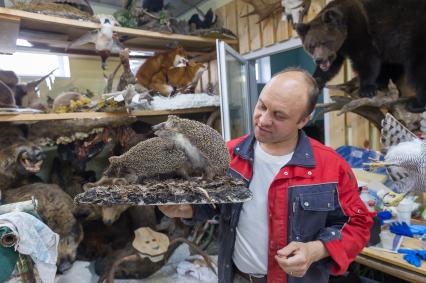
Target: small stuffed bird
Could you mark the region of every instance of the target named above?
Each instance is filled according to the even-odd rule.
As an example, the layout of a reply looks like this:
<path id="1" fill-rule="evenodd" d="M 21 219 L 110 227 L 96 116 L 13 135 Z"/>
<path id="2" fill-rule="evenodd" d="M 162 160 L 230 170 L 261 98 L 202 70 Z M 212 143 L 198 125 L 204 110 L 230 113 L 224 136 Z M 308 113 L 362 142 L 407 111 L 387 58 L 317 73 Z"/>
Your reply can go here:
<path id="1" fill-rule="evenodd" d="M 94 43 L 97 53 L 99 53 L 102 59 L 102 69 L 105 70 L 106 68 L 106 60 L 110 54 L 118 54 L 124 47 L 119 41 L 117 35 L 113 31 L 113 27 L 118 24 L 114 18 L 110 16 L 103 16 L 102 14 L 99 18 L 101 25 L 101 29 L 89 32 L 72 42 L 68 45 L 67 49 L 73 47 L 80 46 L 89 43 Z"/>
<path id="2" fill-rule="evenodd" d="M 387 151 L 383 165 L 386 166 L 389 176 L 395 181 L 397 188 L 400 192 L 421 191 L 426 193 L 426 141 L 420 139 L 405 127 L 396 119 L 392 115 L 388 113 L 382 121 L 381 141 Z"/>

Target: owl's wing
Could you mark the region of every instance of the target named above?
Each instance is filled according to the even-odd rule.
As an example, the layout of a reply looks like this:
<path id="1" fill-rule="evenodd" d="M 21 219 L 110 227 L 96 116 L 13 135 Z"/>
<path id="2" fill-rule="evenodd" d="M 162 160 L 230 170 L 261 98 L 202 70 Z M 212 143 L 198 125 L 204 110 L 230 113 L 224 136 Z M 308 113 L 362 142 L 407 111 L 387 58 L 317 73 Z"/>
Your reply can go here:
<path id="1" fill-rule="evenodd" d="M 393 116 L 391 114 L 387 113 L 385 117 L 382 121 L 381 138 L 381 142 L 385 150 L 389 151 L 385 158 L 386 162 L 397 164 L 400 166 L 391 166 L 387 167 L 387 173 L 396 184 L 398 191 L 410 191 L 415 188 L 415 171 L 413 167 L 414 162 L 409 162 L 411 166 L 407 166 L 407 160 L 414 158 L 418 154 L 412 150 L 416 150 L 421 152 L 419 140 L 415 134 L 408 129 Z M 404 142 L 414 142 L 412 143 L 406 143 Z"/>
<path id="2" fill-rule="evenodd" d="M 387 151 L 390 147 L 405 141 L 410 141 L 416 139 L 418 137 L 395 118 L 395 117 L 388 113 L 387 113 L 385 117 L 382 121 L 381 138 L 381 143 Z"/>

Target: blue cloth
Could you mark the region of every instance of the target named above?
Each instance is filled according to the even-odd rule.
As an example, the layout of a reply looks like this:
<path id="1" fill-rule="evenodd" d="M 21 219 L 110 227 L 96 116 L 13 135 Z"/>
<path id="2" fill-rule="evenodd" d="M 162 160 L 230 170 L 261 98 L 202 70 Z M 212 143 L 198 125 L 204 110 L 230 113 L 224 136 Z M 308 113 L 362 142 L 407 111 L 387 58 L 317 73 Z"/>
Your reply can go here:
<path id="1" fill-rule="evenodd" d="M 363 166 L 363 163 L 371 163 L 371 159 L 382 161 L 384 160 L 384 156 L 378 152 L 373 150 L 368 150 L 368 149 L 351 146 L 342 146 L 338 148 L 337 147 L 336 152 L 340 155 L 349 163 L 352 168 L 361 168 L 370 169 L 367 167 Z M 385 175 L 387 175 L 385 168 L 380 168 L 373 171 L 373 172 Z"/>
<path id="2" fill-rule="evenodd" d="M 394 222 L 390 224 L 389 230 L 393 233 L 399 235 L 407 236 L 409 237 L 413 237 L 413 234 L 410 229 L 406 222 L 401 222 L 403 223 L 398 222 Z"/>
<path id="3" fill-rule="evenodd" d="M 403 249 L 399 249 L 398 252 L 399 253 L 405 254 L 403 258 L 409 263 L 417 267 L 420 267 L 421 265 L 421 259 L 426 260 L 426 250 L 421 250 Z"/>

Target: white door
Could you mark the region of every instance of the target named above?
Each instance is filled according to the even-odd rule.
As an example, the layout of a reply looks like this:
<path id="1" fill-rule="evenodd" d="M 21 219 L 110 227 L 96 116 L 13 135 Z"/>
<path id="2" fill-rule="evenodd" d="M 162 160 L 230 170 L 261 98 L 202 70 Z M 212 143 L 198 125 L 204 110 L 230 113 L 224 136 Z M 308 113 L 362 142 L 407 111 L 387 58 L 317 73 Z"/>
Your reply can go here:
<path id="1" fill-rule="evenodd" d="M 218 40 L 216 41 L 217 53 L 217 57 L 219 76 L 219 86 L 221 98 L 222 135 L 226 141 L 241 136 L 250 132 L 252 127 L 251 122 L 251 111 L 249 95 L 249 66 L 248 61 L 241 56 L 238 52 L 233 49 L 223 41 Z"/>

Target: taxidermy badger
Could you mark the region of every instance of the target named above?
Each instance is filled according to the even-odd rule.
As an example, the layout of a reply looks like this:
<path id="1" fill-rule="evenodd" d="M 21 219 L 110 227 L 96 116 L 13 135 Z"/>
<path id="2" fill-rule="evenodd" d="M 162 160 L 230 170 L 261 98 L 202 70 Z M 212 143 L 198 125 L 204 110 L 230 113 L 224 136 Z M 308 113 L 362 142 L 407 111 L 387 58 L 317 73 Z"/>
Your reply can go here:
<path id="1" fill-rule="evenodd" d="M 329 3 L 311 22 L 304 24 L 298 24 L 296 28 L 305 49 L 313 58 L 317 66 L 314 76 L 321 87 L 336 75 L 346 57 L 350 59 L 355 70 L 359 74 L 360 84 L 360 96 L 365 97 L 375 96 L 377 88 L 386 87 L 389 79 L 396 80 L 403 69 L 410 84 L 416 89 L 416 99 L 409 102 L 406 108 L 412 112 L 423 112 L 426 104 L 426 38 L 426 18 L 424 14 L 426 10 L 426 0 L 336 0 Z"/>
<path id="2" fill-rule="evenodd" d="M 186 178 L 196 175 L 202 175 L 207 178 L 210 179 L 218 175 L 223 175 L 229 166 L 230 158 L 227 148 L 220 134 L 212 128 L 202 123 L 195 121 L 186 119 L 182 119 L 174 115 L 170 115 L 167 121 L 154 126 L 155 133 L 158 137 L 146 140 L 139 143 L 121 156 L 114 156 L 109 159 L 110 165 L 104 174 L 110 177 L 124 177 L 130 182 L 140 182 L 142 179 L 177 175 Z"/>

